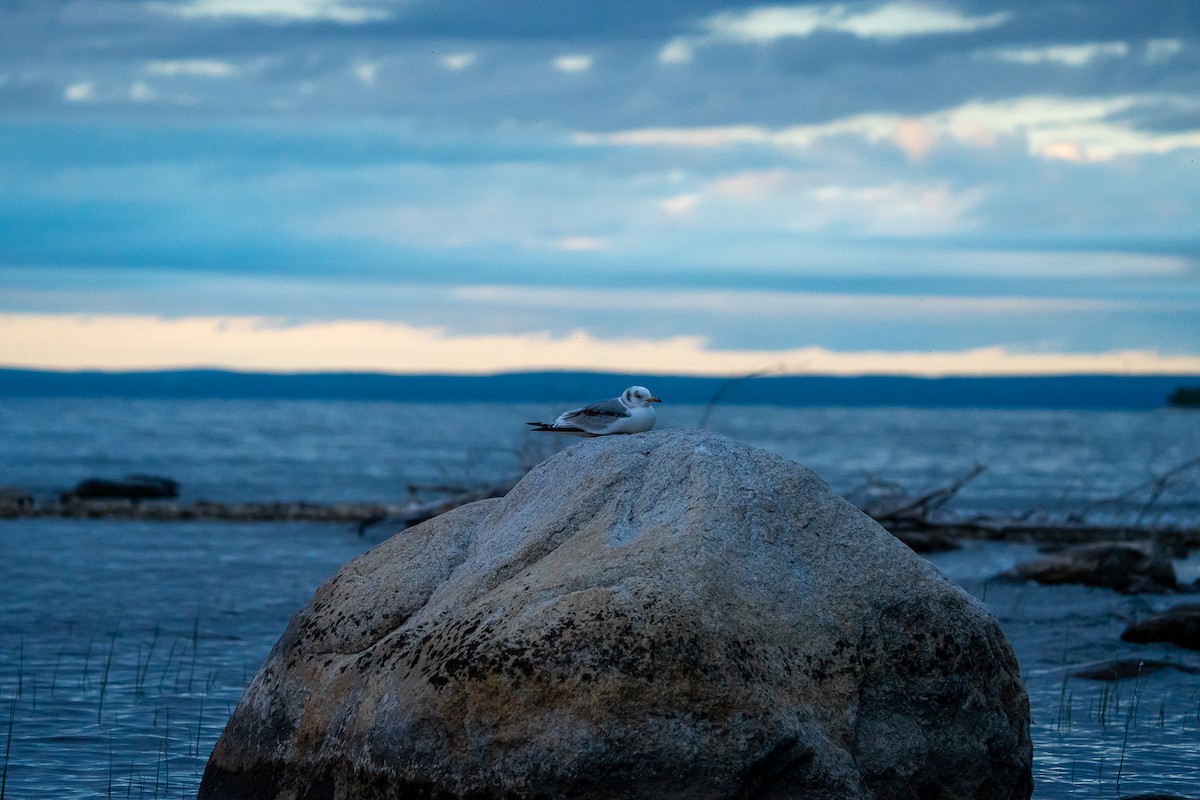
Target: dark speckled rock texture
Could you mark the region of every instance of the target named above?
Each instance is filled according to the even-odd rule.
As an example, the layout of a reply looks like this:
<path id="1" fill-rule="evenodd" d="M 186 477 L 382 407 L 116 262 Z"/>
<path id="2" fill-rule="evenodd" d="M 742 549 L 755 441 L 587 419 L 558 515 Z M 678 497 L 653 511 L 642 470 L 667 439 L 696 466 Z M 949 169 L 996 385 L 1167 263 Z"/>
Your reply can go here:
<path id="1" fill-rule="evenodd" d="M 642 798 L 671 799 L 1028 798 L 1032 789 L 1028 705 L 1013 654 L 989 612 L 803 468 L 768 453 L 708 432 L 665 431 L 584 441 L 539 465 L 504 498 L 468 505 L 395 536 L 353 561 L 317 591 L 309 606 L 296 616 L 247 690 L 213 752 L 199 792 L 207 800 L 354 798 Z"/>

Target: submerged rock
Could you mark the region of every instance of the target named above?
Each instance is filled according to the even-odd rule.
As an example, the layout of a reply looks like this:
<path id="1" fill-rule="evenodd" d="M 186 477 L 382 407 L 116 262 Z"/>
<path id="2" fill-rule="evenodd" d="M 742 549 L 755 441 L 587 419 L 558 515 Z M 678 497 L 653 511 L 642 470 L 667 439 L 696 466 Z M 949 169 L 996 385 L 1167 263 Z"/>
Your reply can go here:
<path id="1" fill-rule="evenodd" d="M 666 431 L 585 441 L 543 462 L 505 497 L 466 505 L 393 537 L 343 567 L 292 621 L 241 699 L 205 770 L 200 798 L 224 798 L 707 798 L 1028 798 L 1032 789 L 1028 702 L 1011 649 L 988 610 L 799 465 L 726 438 L 702 432 Z"/>
<path id="2" fill-rule="evenodd" d="M 1130 624 L 1121 635 L 1122 640 L 1137 643 L 1165 642 L 1175 644 L 1188 649 L 1200 650 L 1200 604 L 1179 604 L 1166 611 L 1155 614 Z"/>
<path id="3" fill-rule="evenodd" d="M 1003 577 L 1034 581 L 1045 584 L 1078 584 L 1110 588 L 1125 592 L 1158 591 L 1172 590 L 1178 585 L 1171 560 L 1165 552 L 1159 552 L 1147 545 L 1125 542 L 1100 542 L 1075 546 L 1020 564 L 1002 575 Z"/>
<path id="4" fill-rule="evenodd" d="M 1077 668 L 1069 673 L 1071 677 L 1101 681 L 1113 681 L 1131 678 L 1140 678 L 1153 673 L 1165 670 L 1173 670 L 1188 674 L 1200 674 L 1200 669 L 1175 662 L 1152 659 L 1125 658 L 1088 664 Z"/>

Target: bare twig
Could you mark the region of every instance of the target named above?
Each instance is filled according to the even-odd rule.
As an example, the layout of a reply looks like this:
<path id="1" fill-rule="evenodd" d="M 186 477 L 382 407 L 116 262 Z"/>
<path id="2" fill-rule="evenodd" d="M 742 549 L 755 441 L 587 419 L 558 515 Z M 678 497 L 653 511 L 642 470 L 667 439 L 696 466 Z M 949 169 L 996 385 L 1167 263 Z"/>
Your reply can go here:
<path id="1" fill-rule="evenodd" d="M 727 392 L 744 381 L 774 373 L 782 373 L 788 368 L 783 364 L 778 364 L 773 366 L 759 370 L 737 377 L 731 378 L 722 383 L 706 403 L 698 424 L 700 430 L 707 429 L 708 420 L 716 405 Z"/>
<path id="2" fill-rule="evenodd" d="M 898 502 L 908 494 L 904 487 L 900 483 L 880 478 L 870 473 L 865 473 L 863 483 L 845 491 L 844 496 L 867 514 L 873 516 Z"/>
<path id="3" fill-rule="evenodd" d="M 1084 505 L 1067 516 L 1069 522 L 1082 522 L 1096 509 L 1128 502 L 1149 490 L 1150 496 L 1142 505 L 1137 518 L 1139 525 L 1181 473 L 1200 466 L 1200 456 L 1183 462 L 1148 480 L 1138 484 L 1115 496 L 1098 499 Z"/>
<path id="4" fill-rule="evenodd" d="M 986 465 L 978 464 L 966 474 L 950 485 L 938 488 L 894 508 L 872 514 L 878 520 L 886 519 L 923 520 L 927 519 L 930 513 L 939 509 L 952 499 L 964 486 L 986 470 Z"/>
<path id="5" fill-rule="evenodd" d="M 1200 456 L 1176 466 L 1144 485 L 1145 487 L 1150 489 L 1150 496 L 1140 509 L 1137 519 L 1139 525 L 1168 488 L 1171 482 L 1181 473 L 1200 465 Z"/>
<path id="6" fill-rule="evenodd" d="M 460 489 L 457 493 L 429 502 L 410 505 L 401 514 L 387 515 L 377 515 L 359 521 L 356 527 L 358 534 L 363 536 L 368 528 L 385 522 L 404 527 L 410 527 L 466 504 L 480 500 L 501 497 L 508 493 L 519 480 L 514 478 L 505 481 L 464 490 Z"/>

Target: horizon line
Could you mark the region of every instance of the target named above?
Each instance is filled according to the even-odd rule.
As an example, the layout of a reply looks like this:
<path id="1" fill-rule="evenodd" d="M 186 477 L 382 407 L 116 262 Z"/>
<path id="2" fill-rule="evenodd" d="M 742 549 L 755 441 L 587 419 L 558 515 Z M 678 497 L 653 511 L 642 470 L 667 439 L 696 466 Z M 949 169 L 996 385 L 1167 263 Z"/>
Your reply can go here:
<path id="1" fill-rule="evenodd" d="M 1045 345 L 1025 349 L 999 344 L 940 350 L 887 350 L 879 348 L 840 351 L 813 344 L 781 348 L 721 348 L 702 335 L 677 335 L 665 338 L 601 337 L 586 330 L 468 333 L 383 320 L 338 320 L 290 322 L 263 316 L 186 316 L 0 313 L 0 364 L 35 370 L 107 371 L 232 370 L 282 374 L 339 372 L 343 373 L 483 375 L 554 371 L 730 377 L 764 373 L 828 375 L 992 376 L 1113 374 L 1118 375 L 1200 375 L 1200 353 L 1168 354 L 1151 348 L 1062 353 Z"/>
<path id="2" fill-rule="evenodd" d="M 634 372 L 600 368 L 592 369 L 570 368 L 538 368 L 503 370 L 492 372 L 403 372 L 367 369 L 321 369 L 305 370 L 231 367 L 208 365 L 188 365 L 153 367 L 106 368 L 102 367 L 45 367 L 0 363 L 0 373 L 28 373 L 64 376 L 120 376 L 186 374 L 216 374 L 251 377 L 352 377 L 486 379 L 548 375 L 575 375 L 595 377 L 623 376 L 691 380 L 732 381 L 809 378 L 850 380 L 864 378 L 935 380 L 1015 380 L 1083 378 L 1200 380 L 1200 372 L 1118 372 L 1112 371 L 1084 372 L 968 373 L 926 374 L 897 372 L 836 373 L 832 372 L 776 372 L 760 371 L 736 374 L 665 372 L 643 370 Z"/>

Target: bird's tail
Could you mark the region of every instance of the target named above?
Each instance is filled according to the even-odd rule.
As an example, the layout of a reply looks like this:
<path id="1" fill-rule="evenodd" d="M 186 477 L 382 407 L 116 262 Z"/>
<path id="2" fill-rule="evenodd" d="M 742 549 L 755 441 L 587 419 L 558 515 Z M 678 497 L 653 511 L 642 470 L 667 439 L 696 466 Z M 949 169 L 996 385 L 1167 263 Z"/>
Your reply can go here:
<path id="1" fill-rule="evenodd" d="M 530 426 L 532 432 L 554 432 L 586 437 L 592 437 L 597 435 L 587 432 L 580 428 L 571 426 L 556 425 L 551 423 L 532 422 L 525 423 Z"/>

